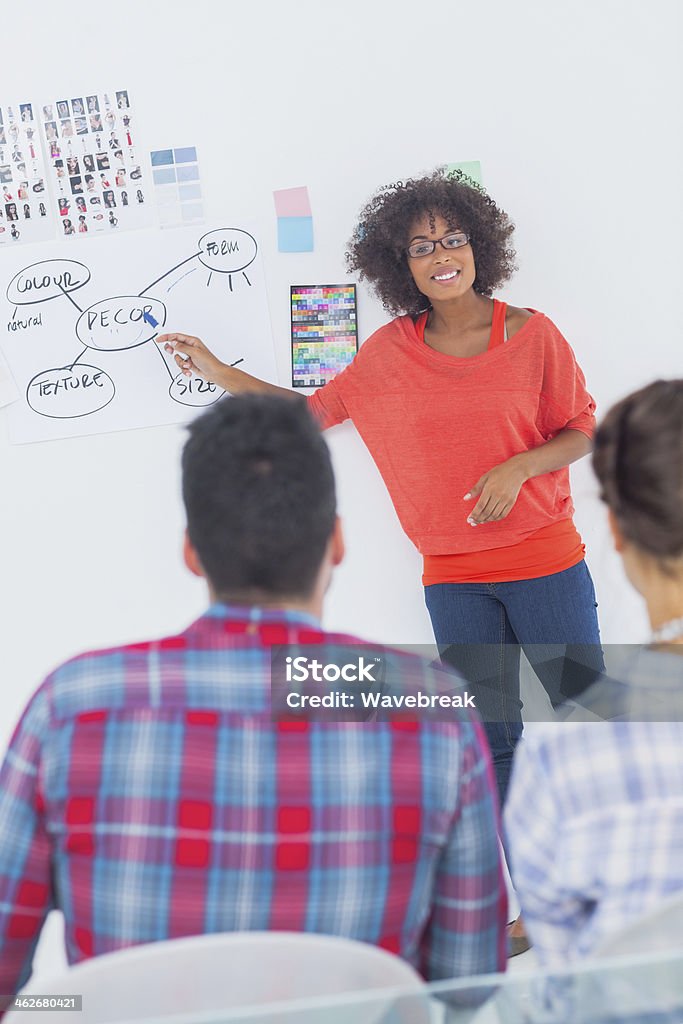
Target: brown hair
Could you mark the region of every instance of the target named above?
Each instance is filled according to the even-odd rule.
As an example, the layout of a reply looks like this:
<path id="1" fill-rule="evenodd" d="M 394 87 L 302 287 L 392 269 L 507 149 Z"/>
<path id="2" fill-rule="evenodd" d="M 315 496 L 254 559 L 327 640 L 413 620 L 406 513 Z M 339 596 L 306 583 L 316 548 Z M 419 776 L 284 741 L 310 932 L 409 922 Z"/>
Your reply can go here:
<path id="1" fill-rule="evenodd" d="M 611 408 L 596 432 L 593 465 L 601 487 L 601 497 L 613 512 L 625 538 L 642 550 L 658 559 L 664 572 L 671 568 L 669 561 L 683 556 L 683 379 L 657 381 L 628 396 Z"/>

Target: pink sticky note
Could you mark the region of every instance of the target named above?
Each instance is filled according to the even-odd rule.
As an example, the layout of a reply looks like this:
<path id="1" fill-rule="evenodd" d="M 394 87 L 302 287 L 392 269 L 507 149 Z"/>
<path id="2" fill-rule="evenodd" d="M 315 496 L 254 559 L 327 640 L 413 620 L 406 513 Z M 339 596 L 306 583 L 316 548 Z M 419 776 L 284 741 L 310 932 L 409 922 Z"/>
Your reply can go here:
<path id="1" fill-rule="evenodd" d="M 308 217 L 312 215 L 308 191 L 306 186 L 299 187 L 274 191 L 274 197 L 277 217 Z"/>

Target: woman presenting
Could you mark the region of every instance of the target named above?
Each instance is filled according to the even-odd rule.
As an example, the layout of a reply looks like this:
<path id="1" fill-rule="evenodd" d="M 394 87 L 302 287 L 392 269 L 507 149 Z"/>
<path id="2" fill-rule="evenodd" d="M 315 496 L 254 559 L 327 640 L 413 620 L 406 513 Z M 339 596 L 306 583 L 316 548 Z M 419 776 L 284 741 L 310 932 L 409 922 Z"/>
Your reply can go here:
<path id="1" fill-rule="evenodd" d="M 381 472 L 404 530 L 423 556 L 426 601 L 442 659 L 458 668 L 472 684 L 489 739 L 502 804 L 506 794 L 514 748 L 522 732 L 518 650 L 522 647 L 554 703 L 580 692 L 602 666 L 594 589 L 584 558 L 584 547 L 572 520 L 568 465 L 590 451 L 595 407 L 572 351 L 554 324 L 543 313 L 512 307 L 490 296 L 513 274 L 512 223 L 483 190 L 438 172 L 380 190 L 363 209 L 347 258 L 348 267 L 370 283 L 394 319 L 368 338 L 348 368 L 306 400 L 323 429 L 351 417 Z M 172 333 L 159 338 L 187 376 L 195 372 L 234 394 L 249 391 L 290 393 L 219 362 L 198 338 Z"/>

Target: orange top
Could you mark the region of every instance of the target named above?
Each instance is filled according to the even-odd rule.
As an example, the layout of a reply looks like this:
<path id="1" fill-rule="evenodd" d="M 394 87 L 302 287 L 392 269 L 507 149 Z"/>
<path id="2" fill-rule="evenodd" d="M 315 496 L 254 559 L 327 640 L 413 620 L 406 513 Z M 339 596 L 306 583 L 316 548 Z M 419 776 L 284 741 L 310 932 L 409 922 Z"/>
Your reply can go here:
<path id="1" fill-rule="evenodd" d="M 515 544 L 501 548 L 443 555 L 424 555 L 423 586 L 444 583 L 483 582 L 505 582 L 536 578 L 565 570 L 581 561 L 585 554 L 585 547 L 572 519 L 568 517 L 541 529 Z M 506 318 L 507 304 L 494 299 L 494 306 L 488 351 L 507 342 Z M 428 315 L 428 310 L 416 319 L 416 328 L 423 341 Z"/>
<path id="2" fill-rule="evenodd" d="M 411 316 L 400 316 L 374 333 L 361 347 L 353 362 L 339 375 L 308 398 L 309 407 L 324 429 L 351 417 L 371 453 L 386 484 L 404 530 L 424 556 L 482 553 L 482 544 L 488 554 L 517 545 L 543 529 L 570 519 L 573 512 L 567 467 L 526 481 L 510 514 L 503 520 L 473 528 L 465 522 L 472 505 L 462 499 L 483 473 L 516 454 L 540 446 L 568 426 L 592 437 L 595 405 L 572 350 L 555 325 L 543 313 L 535 312 L 507 342 L 495 344 L 479 355 L 459 359 L 426 346 Z"/>
<path id="3" fill-rule="evenodd" d="M 447 555 L 424 555 L 423 586 L 441 583 L 485 582 L 502 582 L 536 578 L 565 570 L 581 561 L 585 554 L 585 547 L 572 519 L 567 518 L 543 528 L 516 544 L 495 549 Z"/>

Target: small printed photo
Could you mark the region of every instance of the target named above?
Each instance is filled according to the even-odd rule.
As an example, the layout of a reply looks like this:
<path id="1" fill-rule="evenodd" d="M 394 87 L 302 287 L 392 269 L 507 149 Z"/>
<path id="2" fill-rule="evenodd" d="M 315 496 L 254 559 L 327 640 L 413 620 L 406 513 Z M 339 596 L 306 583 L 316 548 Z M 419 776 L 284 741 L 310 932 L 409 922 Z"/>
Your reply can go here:
<path id="1" fill-rule="evenodd" d="M 28 198 L 28 181 L 23 181 L 19 183 L 17 191 L 17 199 L 24 200 Z"/>
<path id="2" fill-rule="evenodd" d="M 109 157 L 107 153 L 97 153 L 96 156 L 97 166 L 98 170 L 102 171 L 110 168 L 110 164 Z"/>
<path id="3" fill-rule="evenodd" d="M 41 201 L 39 204 L 39 213 L 41 217 L 43 217 L 47 216 L 47 212 L 45 204 Z"/>
<path id="4" fill-rule="evenodd" d="M 58 132 L 56 122 L 50 121 L 51 122 L 46 122 L 44 126 L 45 130 L 45 134 L 48 141 L 55 140 L 58 136 Z"/>
<path id="5" fill-rule="evenodd" d="M 57 158 L 61 156 L 61 149 L 57 141 L 53 140 L 50 144 L 50 155 L 51 159 Z"/>
<path id="6" fill-rule="evenodd" d="M 23 203 L 23 213 L 24 219 L 31 219 L 31 209 L 29 203 Z"/>
<path id="7" fill-rule="evenodd" d="M 122 122 L 124 126 L 125 127 L 127 128 L 132 124 L 130 115 L 126 114 L 122 115 Z"/>
<path id="8" fill-rule="evenodd" d="M 57 177 L 61 178 L 65 176 L 64 162 L 61 158 L 54 160 L 53 164 Z"/>
<path id="9" fill-rule="evenodd" d="M 112 227 L 116 227 L 118 223 L 118 220 L 111 209 L 108 217 L 109 223 Z"/>
<path id="10" fill-rule="evenodd" d="M 105 115 L 105 120 L 107 124 L 110 129 L 115 125 L 116 121 L 116 116 L 112 110 L 108 110 Z"/>
<path id="11" fill-rule="evenodd" d="M 91 197 L 89 201 L 91 205 L 95 206 L 95 205 L 99 206 L 101 204 L 101 200 L 99 196 L 95 195 Z"/>
<path id="12" fill-rule="evenodd" d="M 95 160 L 93 154 L 87 154 L 82 157 L 84 171 L 89 172 L 95 172 Z"/>
<path id="13" fill-rule="evenodd" d="M 82 98 L 74 98 L 71 101 L 73 116 L 82 115 L 86 112 L 85 111 L 84 103 Z"/>
<path id="14" fill-rule="evenodd" d="M 70 119 L 61 121 L 61 131 L 62 137 L 73 137 L 74 132 L 73 127 L 73 122 Z"/>
<path id="15" fill-rule="evenodd" d="M 20 104 L 20 116 L 22 121 L 25 122 L 32 121 L 33 119 L 32 105 L 28 103 L 26 104 Z"/>
<path id="16" fill-rule="evenodd" d="M 118 149 L 113 153 L 114 160 L 120 162 L 122 165 L 125 161 L 122 149 Z"/>
<path id="17" fill-rule="evenodd" d="M 137 189 L 136 194 L 136 199 L 139 204 L 143 204 L 144 202 L 144 197 L 143 192 L 139 189 Z"/>
<path id="18" fill-rule="evenodd" d="M 81 214 L 78 219 L 79 223 L 78 226 L 78 230 L 80 233 L 84 233 L 88 231 L 87 223 L 87 219 L 85 215 Z"/>
<path id="19" fill-rule="evenodd" d="M 99 113 L 99 103 L 97 95 L 86 96 L 87 110 L 89 114 L 95 113 Z"/>
<path id="20" fill-rule="evenodd" d="M 26 175 L 26 166 L 23 161 L 16 164 L 16 173 L 19 175 Z"/>
<path id="21" fill-rule="evenodd" d="M 127 207 L 129 203 L 128 194 L 126 190 L 122 190 L 120 196 L 122 205 Z"/>
<path id="22" fill-rule="evenodd" d="M 35 193 L 41 193 L 45 191 L 44 179 L 38 178 L 32 186 L 32 191 Z"/>
<path id="23" fill-rule="evenodd" d="M 93 132 L 98 132 L 103 130 L 102 122 L 101 117 L 99 113 L 89 114 L 90 127 Z"/>
<path id="24" fill-rule="evenodd" d="M 86 174 L 84 179 L 86 188 L 88 192 L 95 192 L 96 182 L 92 174 Z M 90 201 L 93 202 L 93 200 Z"/>
<path id="25" fill-rule="evenodd" d="M 12 159 L 15 163 L 19 163 L 23 160 L 23 156 L 22 152 L 16 143 L 13 148 L 12 154 Z"/>
<path id="26" fill-rule="evenodd" d="M 65 218 L 63 222 L 64 235 L 73 235 L 75 232 L 74 226 L 69 218 Z"/>
<path id="27" fill-rule="evenodd" d="M 139 165 L 135 165 L 131 170 L 130 175 L 131 180 L 140 180 L 142 177 L 142 173 Z"/>
<path id="28" fill-rule="evenodd" d="M 103 189 L 111 189 L 111 183 L 105 171 L 100 174 L 100 184 Z"/>
<path id="29" fill-rule="evenodd" d="M 86 213 L 86 205 L 85 200 L 82 195 L 78 195 L 76 199 L 76 204 L 78 209 L 80 213 Z"/>
<path id="30" fill-rule="evenodd" d="M 110 189 L 106 189 L 103 194 L 104 204 L 105 208 L 110 209 L 116 206 L 116 202 L 114 192 Z"/>
<path id="31" fill-rule="evenodd" d="M 67 100 L 57 101 L 57 116 L 59 119 L 68 118 L 70 117 L 70 110 L 69 105 Z"/>
<path id="32" fill-rule="evenodd" d="M 127 186 L 126 175 L 126 171 L 122 168 L 116 169 L 115 182 L 116 186 L 120 188 Z"/>
<path id="33" fill-rule="evenodd" d="M 13 222 L 11 225 L 11 235 L 14 240 L 16 240 L 20 237 L 20 233 L 17 229 L 15 224 Z"/>
<path id="34" fill-rule="evenodd" d="M 84 135 L 88 133 L 88 124 L 86 116 L 80 116 L 75 118 L 75 127 L 77 135 Z"/>
<path id="35" fill-rule="evenodd" d="M 83 192 L 83 184 L 81 176 L 77 176 L 73 177 L 70 177 L 70 186 L 72 194 L 75 195 Z"/>
<path id="36" fill-rule="evenodd" d="M 128 109 L 129 105 L 128 94 L 126 90 L 121 91 L 116 92 L 117 107 L 120 109 Z"/>
<path id="37" fill-rule="evenodd" d="M 18 215 L 17 210 L 16 203 L 10 202 L 5 205 L 5 209 L 6 219 L 9 221 L 14 221 L 18 220 Z"/>
<path id="38" fill-rule="evenodd" d="M 117 139 L 116 134 L 113 130 L 110 134 L 109 145 L 109 149 L 116 150 L 120 148 L 120 142 L 118 138 Z"/>
<path id="39" fill-rule="evenodd" d="M 66 162 L 69 175 L 75 175 L 80 174 L 80 170 L 79 161 L 77 157 L 73 156 L 68 156 Z"/>
<path id="40" fill-rule="evenodd" d="M 64 198 L 59 198 L 58 201 L 59 212 L 60 216 L 67 216 L 70 206 L 68 199 Z"/>
<path id="41" fill-rule="evenodd" d="M 42 107 L 44 121 L 50 121 L 54 120 L 54 109 L 52 104 L 47 104 Z"/>
<path id="42" fill-rule="evenodd" d="M 12 181 L 12 169 L 10 164 L 0 165 L 0 183 L 8 183 Z"/>

